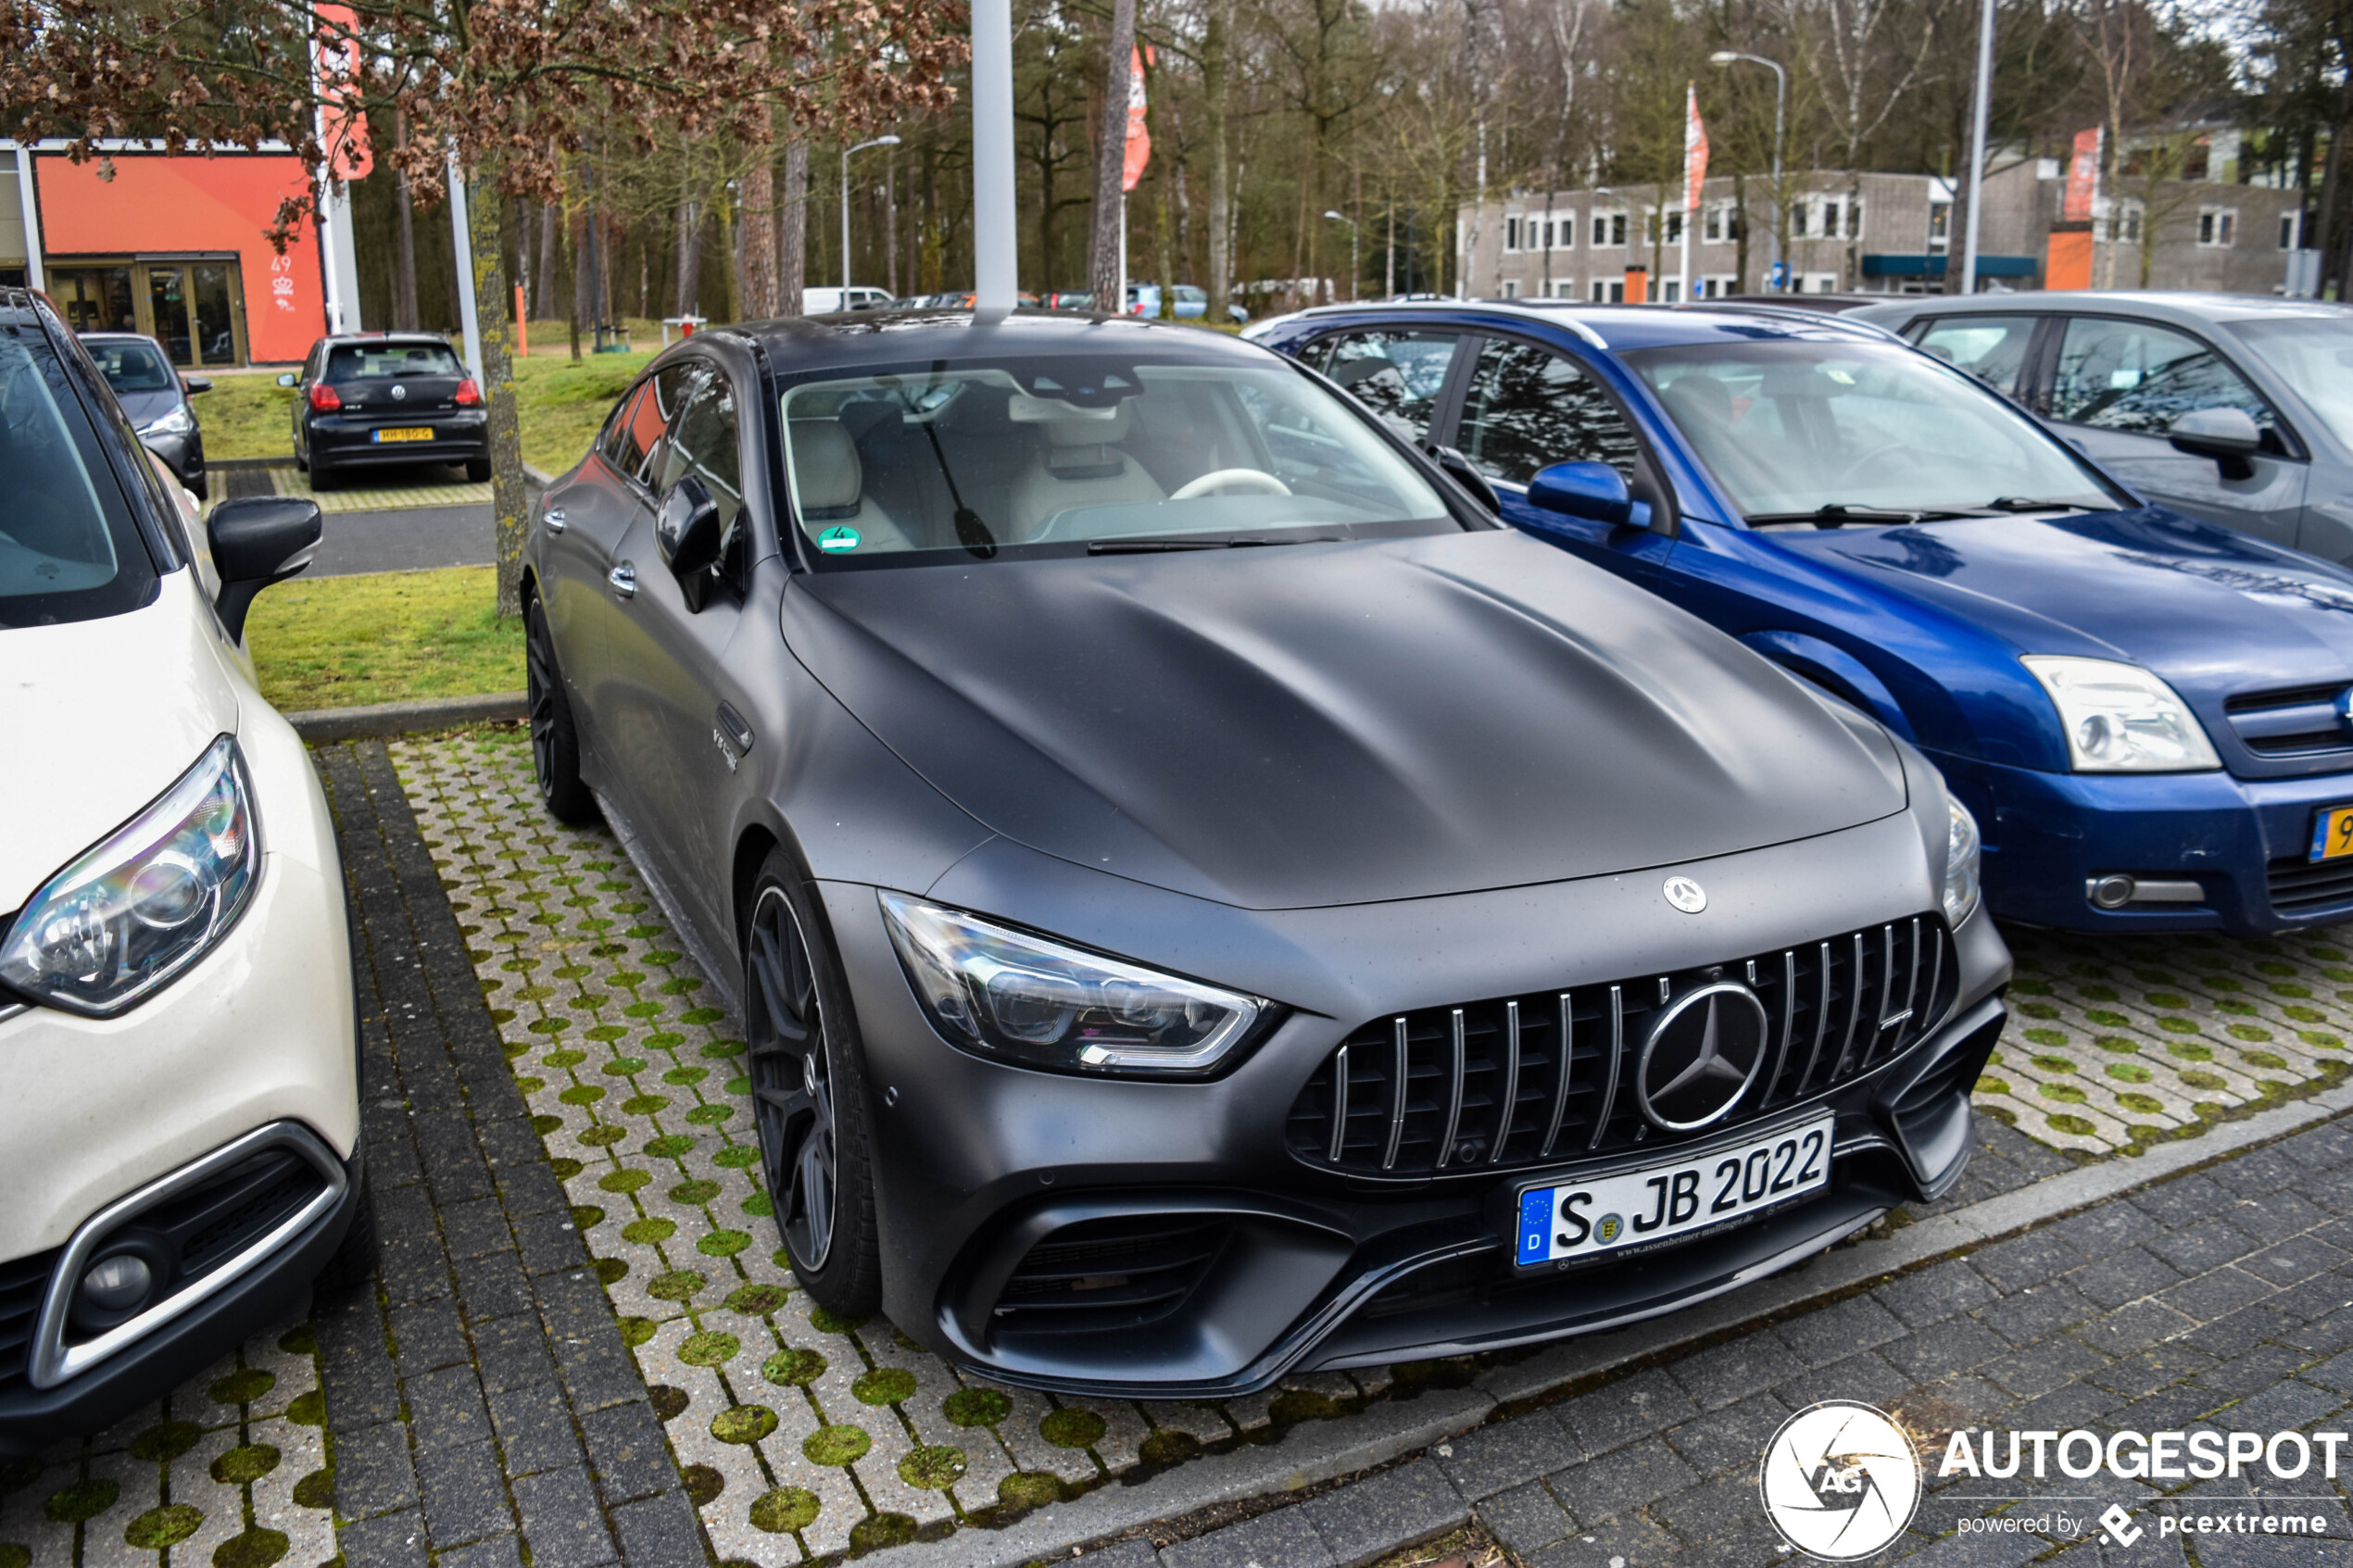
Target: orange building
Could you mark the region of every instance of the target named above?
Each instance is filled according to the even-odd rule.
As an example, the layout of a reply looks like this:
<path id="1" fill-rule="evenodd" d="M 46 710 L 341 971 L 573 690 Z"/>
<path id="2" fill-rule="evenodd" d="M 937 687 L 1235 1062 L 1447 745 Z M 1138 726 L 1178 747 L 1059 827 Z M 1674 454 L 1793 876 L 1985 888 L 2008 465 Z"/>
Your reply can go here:
<path id="1" fill-rule="evenodd" d="M 268 151 L 201 157 L 122 149 L 79 166 L 46 143 L 37 149 L 12 148 L 16 178 L 0 183 L 0 281 L 20 281 L 44 288 L 76 330 L 135 331 L 155 337 L 176 363 L 189 370 L 299 360 L 326 328 L 326 293 L 317 229 L 306 222 L 282 255 L 265 237 L 283 198 L 305 190 L 308 172 L 291 153 Z"/>

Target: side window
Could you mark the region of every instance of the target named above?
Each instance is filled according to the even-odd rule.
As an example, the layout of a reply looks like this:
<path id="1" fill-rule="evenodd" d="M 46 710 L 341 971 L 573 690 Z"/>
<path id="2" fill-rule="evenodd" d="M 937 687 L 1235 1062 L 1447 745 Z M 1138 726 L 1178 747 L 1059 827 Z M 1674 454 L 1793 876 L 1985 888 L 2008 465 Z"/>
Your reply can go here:
<path id="1" fill-rule="evenodd" d="M 736 412 L 731 383 L 722 374 L 704 376 L 673 423 L 659 461 L 659 480 L 652 487 L 659 496 L 689 473 L 700 481 L 718 505 L 723 533 L 723 557 L 732 557 L 737 550 L 742 508 Z"/>
<path id="2" fill-rule="evenodd" d="M 1458 338 L 1454 333 L 1398 331 L 1372 331 L 1340 334 L 1312 345 L 1307 361 L 1340 384 L 1410 442 L 1425 441 Z"/>
<path id="3" fill-rule="evenodd" d="M 1491 478 L 1523 485 L 1542 467 L 1567 461 L 1606 461 L 1633 483 L 1639 447 L 1634 432 L 1611 398 L 1592 376 L 1563 356 L 1529 345 L 1491 338 L 1481 348 L 1465 405 L 1456 443 L 1471 462 Z"/>
<path id="4" fill-rule="evenodd" d="M 658 495 L 665 488 L 661 472 L 666 459 L 661 448 L 682 409 L 707 373 L 702 362 L 689 360 L 669 365 L 646 381 L 627 414 L 626 430 L 615 435 L 619 453 L 613 459 L 617 470 Z"/>
<path id="5" fill-rule="evenodd" d="M 2278 447 L 2275 418 L 2268 404 L 2213 351 L 2183 333 L 2145 322 L 2081 316 L 2067 320 L 2052 391 L 2051 413 L 2056 419 L 2098 428 L 2162 436 L 2181 415 L 2198 409 L 2234 408 L 2244 410 L 2265 434 L 2267 450 Z"/>
<path id="6" fill-rule="evenodd" d="M 1914 326 L 1909 335 L 1920 348 L 1973 375 L 2007 396 L 2018 395 L 2020 375 L 2038 321 L 2032 316 L 2001 317 L 1968 315 L 1929 319 Z"/>
<path id="7" fill-rule="evenodd" d="M 642 462 L 644 451 L 635 437 L 634 423 L 637 406 L 648 394 L 647 383 L 642 383 L 631 390 L 616 407 L 597 441 L 597 451 L 609 464 L 623 474 L 633 474 Z"/>

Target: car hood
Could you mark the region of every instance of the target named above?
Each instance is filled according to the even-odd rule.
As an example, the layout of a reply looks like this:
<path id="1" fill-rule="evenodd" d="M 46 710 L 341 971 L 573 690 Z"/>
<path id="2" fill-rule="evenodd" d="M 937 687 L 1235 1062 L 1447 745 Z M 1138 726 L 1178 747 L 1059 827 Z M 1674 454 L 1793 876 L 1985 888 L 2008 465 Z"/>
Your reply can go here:
<path id="1" fill-rule="evenodd" d="M 180 402 L 177 395 L 167 389 L 154 391 L 118 393 L 116 397 L 134 429 L 144 428 L 146 424 L 170 411 Z"/>
<path id="2" fill-rule="evenodd" d="M 2250 536 L 2154 508 L 2127 512 L 1960 520 L 1888 530 L 1843 530 L 1778 535 L 1776 542 L 1802 555 L 1904 593 L 2007 640 L 2020 652 L 2120 659 L 2156 672 L 2194 701 L 2262 688 L 2353 679 L 2353 573 Z"/>
<path id="3" fill-rule="evenodd" d="M 1265 909 L 1464 893 L 1680 863 L 1840 830 L 1904 809 L 1906 790 L 1894 743 L 1696 620 L 1545 545 L 1503 531 L 1405 540 L 832 572 L 797 579 L 783 611 L 786 642 L 828 690 L 932 784 L 1000 834 L 1074 862 L 1221 902 Z"/>
<path id="4" fill-rule="evenodd" d="M 0 774 L 0 917 L 19 909 L 47 879 L 160 796 L 191 767 L 218 734 L 237 730 L 236 704 L 183 571 L 167 578 L 147 607 L 124 614 L 50 626 L 0 630 L 0 728 L 12 759 Z"/>

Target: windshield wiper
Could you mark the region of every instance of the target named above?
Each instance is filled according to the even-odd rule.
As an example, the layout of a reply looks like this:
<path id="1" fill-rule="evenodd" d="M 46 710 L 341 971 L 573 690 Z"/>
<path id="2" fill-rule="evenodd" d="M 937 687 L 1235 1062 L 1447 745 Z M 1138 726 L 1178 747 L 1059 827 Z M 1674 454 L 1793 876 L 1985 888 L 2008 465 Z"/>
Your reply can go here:
<path id="1" fill-rule="evenodd" d="M 2001 496 L 1983 504 L 1987 510 L 2001 512 L 2063 511 L 2090 511 L 2103 509 L 2085 503 L 2017 496 Z"/>
<path id="2" fill-rule="evenodd" d="M 1744 520 L 1752 524 L 1809 523 L 1820 528 L 1837 528 L 1851 522 L 1905 524 L 1973 515 L 1968 511 L 1888 508 L 1831 503 L 1811 511 L 1748 514 Z"/>
<path id="3" fill-rule="evenodd" d="M 1340 535 L 1297 537 L 1253 537 L 1215 540 L 1172 540 L 1164 539 L 1105 540 L 1089 542 L 1088 548 L 1088 555 L 1105 555 L 1178 552 L 1239 547 L 1344 542 Z"/>

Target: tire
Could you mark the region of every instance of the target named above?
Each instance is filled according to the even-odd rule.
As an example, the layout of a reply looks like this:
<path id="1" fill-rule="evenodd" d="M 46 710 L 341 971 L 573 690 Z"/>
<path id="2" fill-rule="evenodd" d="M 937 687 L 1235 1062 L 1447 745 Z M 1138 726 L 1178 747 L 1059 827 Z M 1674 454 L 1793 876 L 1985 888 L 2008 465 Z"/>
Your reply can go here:
<path id="1" fill-rule="evenodd" d="M 811 885 L 783 849 L 773 849 L 754 882 L 744 940 L 745 1020 L 763 1178 L 791 1268 L 816 1303 L 841 1316 L 870 1316 L 880 1305 L 879 1246 L 874 1196 L 868 1095 L 845 981 Z"/>
<path id="2" fill-rule="evenodd" d="M 534 595 L 526 608 L 527 714 L 536 784 L 544 806 L 558 822 L 581 826 L 598 820 L 598 803 L 581 777 L 576 729 L 540 601 Z"/>
<path id="3" fill-rule="evenodd" d="M 338 487 L 342 481 L 326 464 L 315 461 L 309 465 L 309 484 L 314 494 L 329 492 Z"/>
<path id="4" fill-rule="evenodd" d="M 493 477 L 491 461 L 486 458 L 468 460 L 464 466 L 467 482 L 478 483 L 490 481 Z"/>
<path id="5" fill-rule="evenodd" d="M 378 1272 L 378 1227 L 368 1168 L 363 1159 L 351 1223 L 341 1243 L 318 1275 L 314 1286 L 321 1295 L 339 1296 L 356 1292 L 371 1284 Z"/>
<path id="6" fill-rule="evenodd" d="M 308 473 L 310 467 L 308 457 L 301 447 L 297 446 L 295 453 L 294 463 L 298 472 Z"/>

